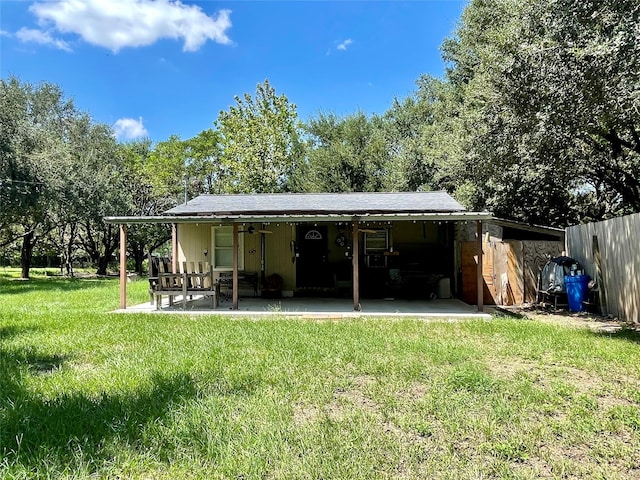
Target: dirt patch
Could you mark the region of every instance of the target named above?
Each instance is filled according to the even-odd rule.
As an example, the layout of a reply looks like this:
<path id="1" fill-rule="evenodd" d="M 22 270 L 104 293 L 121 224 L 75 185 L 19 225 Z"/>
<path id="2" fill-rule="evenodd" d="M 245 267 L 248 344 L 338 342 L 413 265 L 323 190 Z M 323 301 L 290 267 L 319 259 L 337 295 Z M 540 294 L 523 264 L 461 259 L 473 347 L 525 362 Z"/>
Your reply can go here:
<path id="1" fill-rule="evenodd" d="M 379 408 L 376 403 L 357 389 L 350 389 L 346 390 L 337 390 L 334 392 L 333 399 L 325 408 L 326 415 L 332 420 L 338 422 L 344 420 L 345 416 L 345 406 L 348 405 L 353 406 L 375 416 L 379 413 Z"/>
<path id="2" fill-rule="evenodd" d="M 609 411 L 617 407 L 637 407 L 638 405 L 630 400 L 623 398 L 606 395 L 607 396 L 598 396 L 597 401 L 600 408 L 605 411 Z"/>
<path id="3" fill-rule="evenodd" d="M 352 378 L 352 382 L 358 389 L 362 389 L 366 388 L 370 386 L 376 382 L 376 378 L 372 376 L 368 375 L 359 375 Z"/>
<path id="4" fill-rule="evenodd" d="M 352 388 L 336 389 L 333 394 L 333 399 L 324 406 L 319 406 L 300 403 L 294 407 L 293 416 L 294 425 L 302 426 L 317 422 L 324 418 L 328 419 L 334 422 L 342 422 L 349 416 L 358 411 L 363 412 L 373 419 L 373 423 L 378 425 L 383 434 L 391 435 L 399 439 L 402 443 L 409 445 L 427 442 L 426 438 L 417 431 L 407 431 L 385 416 L 380 406 L 369 396 L 365 393 L 367 388 L 377 381 L 374 377 L 366 375 L 351 376 Z M 419 384 L 414 384 L 406 391 L 401 393 L 401 398 L 422 398 L 426 392 L 426 386 Z"/>
<path id="5" fill-rule="evenodd" d="M 587 393 L 596 391 L 601 389 L 603 383 L 601 379 L 593 374 L 577 368 L 567 366 L 553 365 L 546 367 L 551 375 L 560 377 L 564 381 L 570 384 L 580 393 Z"/>
<path id="6" fill-rule="evenodd" d="M 356 389 L 352 389 L 344 391 L 338 391 L 334 393 L 334 401 L 345 401 L 363 410 L 373 413 L 377 413 L 379 409 L 377 404 L 371 399 L 365 395 L 360 391 Z"/>
<path id="7" fill-rule="evenodd" d="M 327 415 L 334 420 L 339 420 L 344 419 L 345 413 L 345 404 L 358 408 L 374 418 L 377 424 L 380 425 L 385 434 L 393 435 L 406 445 L 423 443 L 427 440 L 416 431 L 407 431 L 399 426 L 391 420 L 385 417 L 379 405 L 372 399 L 359 389 L 364 388 L 375 382 L 375 378 L 367 376 L 354 377 L 353 382 L 358 388 L 334 392 L 334 401 L 327 406 Z M 415 395 L 419 395 L 420 388 L 416 386 L 416 391 L 411 393 Z"/>
<path id="8" fill-rule="evenodd" d="M 509 311 L 515 314 L 524 316 L 526 318 L 556 325 L 569 326 L 587 328 L 597 332 L 613 333 L 625 328 L 638 328 L 638 325 L 626 323 L 611 315 L 606 315 L 592 314 L 584 312 L 572 313 L 567 311 L 551 312 L 526 305 L 522 307 L 509 307 Z"/>
<path id="9" fill-rule="evenodd" d="M 419 383 L 414 383 L 406 389 L 400 392 L 399 393 L 400 398 L 408 400 L 419 400 L 425 397 L 429 391 L 426 385 Z"/>
<path id="10" fill-rule="evenodd" d="M 555 378 L 573 387 L 579 393 L 591 393 L 602 389 L 603 383 L 601 379 L 593 374 L 574 367 L 551 364 L 541 364 L 519 359 L 503 358 L 498 358 L 489 362 L 488 367 L 491 373 L 498 378 L 506 380 L 512 380 L 519 374 L 524 373 L 530 375 L 536 383 L 546 387 L 550 386 Z"/>
<path id="11" fill-rule="evenodd" d="M 317 407 L 313 405 L 308 405 L 298 404 L 294 406 L 293 417 L 293 421 L 295 425 L 300 426 L 316 422 L 320 416 L 320 411 Z"/>
<path id="12" fill-rule="evenodd" d="M 513 379 L 518 374 L 524 372 L 526 373 L 539 372 L 541 368 L 539 364 L 518 359 L 511 359 L 501 358 L 492 360 L 488 363 L 488 367 L 491 373 L 495 376 L 502 379 Z"/>

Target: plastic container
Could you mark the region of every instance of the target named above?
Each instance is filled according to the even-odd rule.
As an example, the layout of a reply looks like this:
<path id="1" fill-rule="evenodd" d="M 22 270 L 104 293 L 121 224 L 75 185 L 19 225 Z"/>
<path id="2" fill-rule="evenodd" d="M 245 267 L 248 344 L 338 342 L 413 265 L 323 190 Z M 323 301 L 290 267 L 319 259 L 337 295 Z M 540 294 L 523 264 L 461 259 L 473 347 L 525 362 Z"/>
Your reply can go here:
<path id="1" fill-rule="evenodd" d="M 451 297 L 450 278 L 443 278 L 438 281 L 437 288 L 437 299 L 450 299 Z"/>
<path id="2" fill-rule="evenodd" d="M 569 309 L 572 312 L 580 312 L 583 308 L 583 301 L 586 300 L 588 293 L 588 285 L 590 278 L 588 275 L 575 275 L 573 276 L 565 276 L 564 278 L 566 291 L 567 293 Z"/>

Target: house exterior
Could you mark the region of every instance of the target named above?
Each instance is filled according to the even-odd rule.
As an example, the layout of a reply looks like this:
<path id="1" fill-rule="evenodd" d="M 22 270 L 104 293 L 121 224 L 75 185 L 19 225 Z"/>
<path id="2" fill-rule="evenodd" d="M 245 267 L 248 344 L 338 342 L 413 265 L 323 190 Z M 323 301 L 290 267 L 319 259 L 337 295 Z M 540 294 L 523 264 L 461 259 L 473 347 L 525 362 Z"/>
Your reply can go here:
<path id="1" fill-rule="evenodd" d="M 463 225 L 476 231 L 476 254 L 482 256 L 482 225 L 493 218 L 490 212 L 469 212 L 444 191 L 431 192 L 373 193 L 342 193 L 222 195 L 202 195 L 154 217 L 106 217 L 107 222 L 121 224 L 121 252 L 126 251 L 126 225 L 138 223 L 167 223 L 172 225 L 173 269 L 178 272 L 183 262 L 210 263 L 216 276 L 229 275 L 233 278 L 233 304 L 236 309 L 238 294 L 252 294 L 241 281 L 244 274 L 257 274 L 259 291 L 274 291 L 283 296 L 352 296 L 354 309 L 359 309 L 360 298 L 430 298 L 445 281 L 446 291 L 460 292 L 460 243 L 456 233 Z M 121 308 L 126 306 L 126 277 L 121 283 Z M 476 286 L 482 283 L 482 271 L 476 257 Z M 483 296 L 478 294 L 476 303 L 480 311 L 483 307 Z M 121 276 L 127 257 L 121 257 Z"/>

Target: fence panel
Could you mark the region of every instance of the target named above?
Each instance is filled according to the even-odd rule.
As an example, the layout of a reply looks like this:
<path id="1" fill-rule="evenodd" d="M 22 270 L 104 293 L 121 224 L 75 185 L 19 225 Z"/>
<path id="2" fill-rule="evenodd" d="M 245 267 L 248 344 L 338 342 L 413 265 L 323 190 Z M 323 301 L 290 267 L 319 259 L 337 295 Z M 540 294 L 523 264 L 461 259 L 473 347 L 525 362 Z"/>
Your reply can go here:
<path id="1" fill-rule="evenodd" d="M 586 273 L 598 281 L 601 291 L 600 300 L 603 313 L 609 313 L 629 322 L 640 323 L 640 213 L 604 221 L 568 227 L 566 231 L 567 254 L 577 260 L 585 267 Z"/>

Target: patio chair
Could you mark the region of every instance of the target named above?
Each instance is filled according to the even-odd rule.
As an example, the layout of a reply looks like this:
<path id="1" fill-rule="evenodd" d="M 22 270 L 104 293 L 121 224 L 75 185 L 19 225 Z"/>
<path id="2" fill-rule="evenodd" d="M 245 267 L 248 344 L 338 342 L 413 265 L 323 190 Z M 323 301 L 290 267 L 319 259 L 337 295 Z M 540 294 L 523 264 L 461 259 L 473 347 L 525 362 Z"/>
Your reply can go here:
<path id="1" fill-rule="evenodd" d="M 166 257 L 160 257 L 149 255 L 149 275 L 148 279 L 149 283 L 149 288 L 150 302 L 153 306 L 154 298 L 154 292 L 157 288 L 158 284 L 158 277 L 160 272 L 167 273 L 171 271 L 171 262 L 170 258 Z"/>

